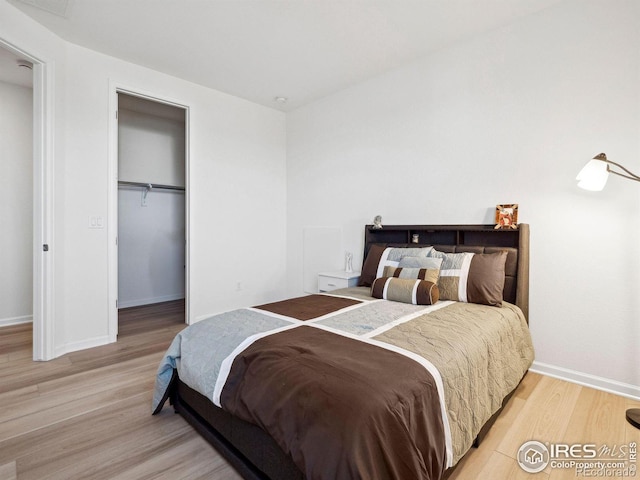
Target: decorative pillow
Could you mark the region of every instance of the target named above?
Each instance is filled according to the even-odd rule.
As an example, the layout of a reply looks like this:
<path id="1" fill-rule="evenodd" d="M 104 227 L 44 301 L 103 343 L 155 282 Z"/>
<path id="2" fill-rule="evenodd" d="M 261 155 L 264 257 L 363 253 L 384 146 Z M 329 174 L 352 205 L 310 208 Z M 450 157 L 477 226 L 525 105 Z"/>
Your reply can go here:
<path id="1" fill-rule="evenodd" d="M 440 295 L 440 299 L 497 306 L 502 306 L 505 273 L 506 251 L 489 254 L 459 253 L 444 253 L 432 249 L 428 256 L 443 259 L 438 284 Z"/>
<path id="2" fill-rule="evenodd" d="M 420 268 L 438 270 L 441 268 L 443 259 L 435 257 L 413 256 L 406 256 L 401 259 L 399 263 L 399 267 Z M 430 252 L 434 251 L 432 247 L 429 251 Z"/>
<path id="3" fill-rule="evenodd" d="M 375 279 L 371 287 L 371 296 L 388 300 L 419 305 L 431 305 L 437 302 L 439 298 L 439 293 L 438 286 L 434 283 L 424 280 L 401 278 L 385 277 L 381 277 Z"/>
<path id="4" fill-rule="evenodd" d="M 422 257 L 426 258 L 433 249 L 433 247 L 407 248 L 397 248 L 374 244 L 371 246 L 363 265 L 359 281 L 357 286 L 370 286 L 375 279 L 383 276 L 383 271 L 385 266 L 392 266 L 397 267 L 401 259 L 408 256 L 415 257 Z"/>
<path id="5" fill-rule="evenodd" d="M 376 278 L 377 276 L 378 265 L 383 254 L 386 249 L 386 246 L 373 244 L 370 248 L 366 258 L 363 264 L 361 274 L 358 282 L 358 286 L 370 286 Z"/>
<path id="6" fill-rule="evenodd" d="M 433 283 L 437 283 L 442 262 L 442 259 L 438 258 L 412 257 L 405 257 L 400 260 L 398 267 L 389 266 L 385 266 L 382 276 L 387 277 L 405 278 L 425 280 Z"/>
<path id="7" fill-rule="evenodd" d="M 420 257 L 427 258 L 430 252 L 434 250 L 432 246 L 426 247 L 388 247 L 388 261 L 399 261 L 406 257 Z"/>

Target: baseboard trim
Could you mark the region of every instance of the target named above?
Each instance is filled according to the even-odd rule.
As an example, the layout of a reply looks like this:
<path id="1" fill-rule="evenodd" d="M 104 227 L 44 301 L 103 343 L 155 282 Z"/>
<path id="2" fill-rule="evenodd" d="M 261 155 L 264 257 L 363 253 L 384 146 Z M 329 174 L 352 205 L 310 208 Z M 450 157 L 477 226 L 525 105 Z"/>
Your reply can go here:
<path id="1" fill-rule="evenodd" d="M 109 336 L 105 334 L 105 336 L 96 337 L 84 340 L 78 342 L 74 342 L 59 346 L 55 348 L 55 356 L 56 358 L 69 353 L 90 348 L 101 346 L 111 343 Z"/>
<path id="2" fill-rule="evenodd" d="M 161 296 L 142 299 L 136 299 L 125 301 L 118 301 L 118 308 L 126 308 L 145 305 L 164 302 L 178 300 L 185 298 L 185 292 L 174 294 Z"/>
<path id="3" fill-rule="evenodd" d="M 640 387 L 610 379 L 568 369 L 535 361 L 529 371 L 545 375 L 599 390 L 618 395 L 635 400 L 640 400 Z"/>
<path id="4" fill-rule="evenodd" d="M 32 315 L 24 315 L 26 316 L 21 316 L 4 318 L 0 319 L 0 327 L 29 323 L 32 323 L 33 321 Z"/>

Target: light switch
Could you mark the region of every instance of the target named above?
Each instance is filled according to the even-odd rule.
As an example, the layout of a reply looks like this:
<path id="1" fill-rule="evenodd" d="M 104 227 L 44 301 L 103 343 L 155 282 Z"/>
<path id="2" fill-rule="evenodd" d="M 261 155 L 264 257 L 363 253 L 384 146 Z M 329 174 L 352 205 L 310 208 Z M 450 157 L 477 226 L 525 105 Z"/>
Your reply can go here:
<path id="1" fill-rule="evenodd" d="M 92 229 L 100 229 L 104 228 L 104 220 L 102 216 L 95 216 L 91 215 L 93 216 L 89 216 L 89 228 Z"/>

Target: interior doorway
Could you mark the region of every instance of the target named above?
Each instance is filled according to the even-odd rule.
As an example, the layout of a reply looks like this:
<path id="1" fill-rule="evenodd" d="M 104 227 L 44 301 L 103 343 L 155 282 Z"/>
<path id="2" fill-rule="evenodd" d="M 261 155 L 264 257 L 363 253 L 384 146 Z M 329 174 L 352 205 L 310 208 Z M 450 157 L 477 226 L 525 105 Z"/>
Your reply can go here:
<path id="1" fill-rule="evenodd" d="M 187 108 L 117 90 L 117 197 L 117 294 L 118 330 L 124 320 L 131 317 L 132 310 L 143 314 L 165 308 L 174 311 L 182 309 L 182 318 L 186 323 L 187 271 L 187 153 Z"/>
<path id="2" fill-rule="evenodd" d="M 9 314 L 10 322 L 25 321 L 31 316 L 32 330 L 32 344 L 33 360 L 49 360 L 55 357 L 53 334 L 53 297 L 54 287 L 52 266 L 55 252 L 51 252 L 54 204 L 53 191 L 53 117 L 52 72 L 47 63 L 16 46 L 0 38 L 0 53 L 3 63 L 0 67 L 0 75 L 6 83 L 16 83 L 14 75 L 22 76 L 18 83 L 24 82 L 30 83 L 31 94 L 25 96 L 31 100 L 31 112 L 18 109 L 30 117 L 25 119 L 20 112 L 16 113 L 16 117 L 8 116 L 4 100 L 1 115 L 5 114 L 10 126 L 16 126 L 16 122 L 21 118 L 21 126 L 32 130 L 28 133 L 17 134 L 24 147 L 31 148 L 30 157 L 20 156 L 25 166 L 31 169 L 30 187 L 26 187 L 30 200 L 26 200 L 30 210 L 22 212 L 22 227 L 31 219 L 30 237 L 23 246 L 31 253 L 31 265 L 22 265 L 23 275 L 31 274 L 31 288 L 23 285 L 18 296 L 23 297 L 17 314 L 13 313 Z M 5 151 L 7 158 L 16 154 L 15 147 Z M 4 245 L 4 236 L 2 250 L 11 254 L 10 245 Z M 22 304 L 30 301 L 31 306 L 30 312 Z M 16 140 L 10 133 L 5 138 L 12 142 Z M 15 180 L 14 176 L 10 174 L 8 180 Z M 14 198 L 8 205 L 17 203 Z"/>
<path id="3" fill-rule="evenodd" d="M 33 201 L 34 197 L 33 188 L 34 169 L 33 150 L 33 85 L 32 64 L 6 48 L 0 48 L 0 146 L 2 157 L 0 164 L 0 217 L 2 221 L 2 233 L 0 240 L 0 326 L 33 323 Z"/>

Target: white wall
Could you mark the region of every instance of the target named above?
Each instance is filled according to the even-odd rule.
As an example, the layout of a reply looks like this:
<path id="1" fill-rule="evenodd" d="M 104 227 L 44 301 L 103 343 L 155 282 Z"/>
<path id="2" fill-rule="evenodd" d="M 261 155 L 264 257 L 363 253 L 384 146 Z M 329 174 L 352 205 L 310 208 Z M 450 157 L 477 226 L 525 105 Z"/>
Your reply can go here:
<path id="1" fill-rule="evenodd" d="M 302 293 L 302 232 L 305 227 L 321 225 L 343 228 L 343 249 L 354 251 L 354 266 L 362 260 L 363 226 L 379 213 L 386 224 L 445 224 L 492 223 L 496 203 L 520 203 L 520 221 L 531 224 L 531 294 L 530 323 L 536 349 L 537 367 L 573 379 L 640 396 L 640 350 L 638 208 L 640 191 L 637 185 L 615 177 L 601 194 L 577 190 L 574 177 L 587 160 L 602 151 L 635 171 L 640 171 L 639 131 L 640 115 L 639 3 L 631 1 L 569 1 L 501 29 L 442 50 L 418 61 L 294 111 L 287 116 L 288 293 L 294 295 Z"/>
<path id="2" fill-rule="evenodd" d="M 190 142 L 191 158 L 189 182 L 190 202 L 190 245 L 192 259 L 190 274 L 190 314 L 192 319 L 211 313 L 282 298 L 285 292 L 286 154 L 284 114 L 231 96 L 64 42 L 5 2 L 0 2 L 0 37 L 43 59 L 54 72 L 55 172 L 55 235 L 51 243 L 55 272 L 55 352 L 59 354 L 107 342 L 109 338 L 108 263 L 108 228 L 91 230 L 88 219 L 93 216 L 108 217 L 109 120 L 114 113 L 109 109 L 110 85 L 127 85 L 130 89 L 173 100 L 190 108 Z"/>
<path id="3" fill-rule="evenodd" d="M 33 190 L 33 155 L 32 151 L 33 137 L 33 93 L 31 88 L 0 82 L 0 322 L 0 326 L 30 321 L 32 316 L 32 286 Z"/>
<path id="4" fill-rule="evenodd" d="M 180 299 L 185 296 L 185 192 L 155 189 L 147 193 L 146 206 L 142 206 L 142 188 L 123 186 L 118 189 L 118 307 L 123 308 Z"/>
<path id="5" fill-rule="evenodd" d="M 125 109 L 120 106 L 118 118 L 118 146 L 119 152 L 118 179 L 133 182 L 153 183 L 185 187 L 185 126 L 184 115 L 181 121 L 156 115 Z"/>

